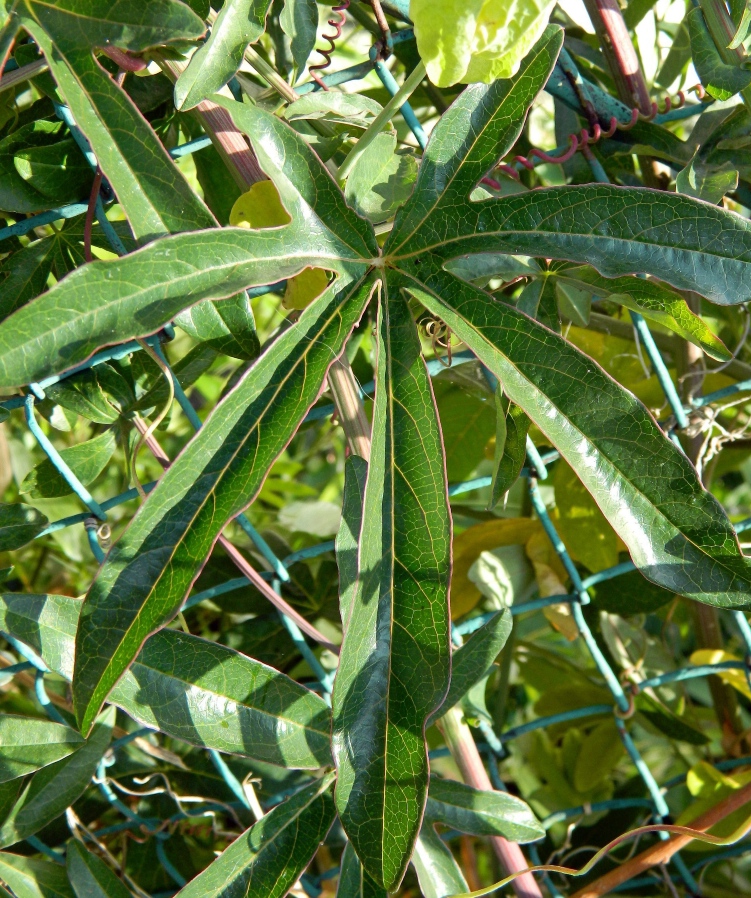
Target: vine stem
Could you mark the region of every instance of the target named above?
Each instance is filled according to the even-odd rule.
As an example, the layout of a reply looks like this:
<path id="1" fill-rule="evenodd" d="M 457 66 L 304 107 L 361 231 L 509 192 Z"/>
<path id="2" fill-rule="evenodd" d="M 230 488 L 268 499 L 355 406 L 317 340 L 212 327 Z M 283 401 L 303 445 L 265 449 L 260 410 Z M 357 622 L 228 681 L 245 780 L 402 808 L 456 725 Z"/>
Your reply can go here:
<path id="1" fill-rule="evenodd" d="M 296 623 L 298 627 L 312 639 L 318 642 L 335 654 L 339 654 L 339 648 L 333 644 L 279 595 L 275 592 L 247 561 L 242 554 L 224 535 L 219 535 L 218 542 L 238 569 L 271 604 Z M 135 418 L 133 422 L 143 437 L 143 443 L 148 447 L 152 454 L 165 470 L 171 465 L 169 457 L 153 435 L 148 433 L 148 429 L 143 419 Z"/>
<path id="2" fill-rule="evenodd" d="M 255 154 L 243 133 L 235 126 L 230 114 L 225 108 L 209 100 L 204 100 L 196 106 L 194 111 L 201 121 L 207 134 L 228 168 L 238 187 L 243 191 L 247 191 L 252 184 L 266 179 Z M 155 59 L 164 73 L 174 83 L 180 74 L 187 66 L 187 62 L 170 60 L 154 54 Z"/>
<path id="3" fill-rule="evenodd" d="M 571 898 L 600 898 L 611 893 L 620 885 L 657 865 L 663 864 L 670 860 L 675 854 L 693 841 L 693 836 L 683 833 L 666 841 L 661 841 L 576 892 Z M 742 808 L 751 801 L 751 782 L 728 796 L 695 820 L 690 825 L 693 830 L 704 832 Z"/>
<path id="4" fill-rule="evenodd" d="M 346 354 L 344 354 L 333 363 L 328 373 L 328 382 L 339 420 L 351 452 L 369 461 L 371 444 L 371 429 L 363 405 L 359 389 Z"/>
<path id="5" fill-rule="evenodd" d="M 463 720 L 460 709 L 454 707 L 436 722 L 444 737 L 447 745 L 462 774 L 463 779 L 469 785 L 481 791 L 493 791 L 493 787 L 469 728 Z M 529 865 L 519 845 L 500 836 L 495 836 L 490 838 L 493 849 L 500 862 L 508 873 L 515 873 L 528 869 Z M 532 873 L 526 873 L 517 877 L 511 884 L 518 898 L 543 898 L 540 887 Z"/>

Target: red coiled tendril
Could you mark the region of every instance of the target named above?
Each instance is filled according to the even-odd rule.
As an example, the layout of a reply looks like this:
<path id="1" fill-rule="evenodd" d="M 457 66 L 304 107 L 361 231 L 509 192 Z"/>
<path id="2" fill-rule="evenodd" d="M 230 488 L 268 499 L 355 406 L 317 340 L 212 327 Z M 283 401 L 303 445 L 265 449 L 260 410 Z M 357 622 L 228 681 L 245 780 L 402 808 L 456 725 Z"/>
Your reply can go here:
<path id="1" fill-rule="evenodd" d="M 324 91 L 329 90 L 318 72 L 330 67 L 332 54 L 336 48 L 336 43 L 340 37 L 346 18 L 345 13 L 350 5 L 350 0 L 340 0 L 339 4 L 332 7 L 332 13 L 336 14 L 338 18 L 328 18 L 328 24 L 335 30 L 331 33 L 325 33 L 320 36 L 329 43 L 329 49 L 316 48 L 316 52 L 325 59 L 324 63 L 309 66 L 308 70 L 310 75 Z"/>
<path id="2" fill-rule="evenodd" d="M 626 131 L 634 127 L 639 120 L 651 121 L 659 114 L 664 114 L 673 109 L 679 109 L 685 104 L 687 92 L 694 92 L 701 101 L 706 95 L 703 85 L 699 84 L 685 91 L 679 91 L 675 97 L 665 96 L 662 107 L 653 100 L 650 115 L 645 115 L 636 108 L 632 109 L 630 121 L 621 123 L 615 116 L 611 117 L 608 129 L 604 131 L 599 123 L 595 123 L 590 130 L 584 128 L 577 134 L 570 135 L 568 149 L 556 156 L 534 147 L 527 156 L 518 155 L 514 156 L 514 162 L 532 171 L 535 166 L 534 159 L 553 164 L 562 164 L 573 158 L 577 151 L 583 150 L 604 138 L 612 137 L 617 130 Z M 519 179 L 518 170 L 512 165 L 502 163 L 495 169 L 510 177 Z M 500 190 L 502 185 L 491 177 L 485 177 L 482 182 L 493 189 Z"/>

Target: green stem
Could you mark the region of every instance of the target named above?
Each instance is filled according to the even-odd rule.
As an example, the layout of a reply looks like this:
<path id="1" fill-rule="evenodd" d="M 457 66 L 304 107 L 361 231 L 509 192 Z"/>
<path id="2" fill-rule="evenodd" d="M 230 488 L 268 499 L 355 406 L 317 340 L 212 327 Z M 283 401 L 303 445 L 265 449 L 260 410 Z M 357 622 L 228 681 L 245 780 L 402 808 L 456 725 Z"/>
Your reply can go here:
<path id="1" fill-rule="evenodd" d="M 412 72 L 405 80 L 401 87 L 376 117 L 360 138 L 343 162 L 339 170 L 339 181 L 343 184 L 357 160 L 383 129 L 386 123 L 413 93 L 425 76 L 426 72 L 424 64 L 421 60 Z"/>

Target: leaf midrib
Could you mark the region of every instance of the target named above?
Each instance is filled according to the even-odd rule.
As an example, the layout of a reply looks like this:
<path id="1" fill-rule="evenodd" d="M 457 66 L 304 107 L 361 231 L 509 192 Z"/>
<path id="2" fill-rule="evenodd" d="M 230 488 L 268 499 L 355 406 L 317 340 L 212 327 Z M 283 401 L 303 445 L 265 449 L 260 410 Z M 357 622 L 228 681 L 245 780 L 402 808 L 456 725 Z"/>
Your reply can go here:
<path id="1" fill-rule="evenodd" d="M 298 356 L 286 375 L 278 385 L 270 400 L 252 427 L 216 478 L 214 487 L 207 493 L 175 544 L 157 579 L 153 583 L 150 590 L 143 599 L 137 613 L 119 641 L 116 649 L 112 654 L 112 660 L 116 657 L 139 621 L 143 610 L 165 575 L 167 566 L 171 563 L 198 515 L 204 508 L 215 492 L 216 484 L 220 483 L 226 472 L 250 437 L 260 425 L 279 392 L 299 366 L 305 362 L 308 354 L 316 344 L 316 339 L 309 341 L 303 352 Z M 329 326 L 344 305 L 351 300 L 354 293 L 367 279 L 367 272 L 349 291 L 318 331 L 318 337 Z M 110 665 L 107 665 L 87 703 L 87 708 L 91 706 L 92 699 L 98 692 L 107 674 Z"/>
<path id="2" fill-rule="evenodd" d="M 619 466 L 587 437 L 557 405 L 545 397 L 550 406 L 555 408 L 557 414 L 585 441 L 587 445 L 595 450 L 598 456 L 605 460 L 612 469 L 619 477 L 622 483 L 626 483 L 634 493 L 643 498 L 655 511 L 685 542 L 692 546 L 702 555 L 719 565 L 733 577 L 740 579 L 740 574 L 723 564 L 725 556 L 711 556 L 704 548 L 699 546 L 682 530 L 640 489 L 622 472 Z M 413 275 L 407 276 L 419 285 L 420 289 L 432 296 L 440 303 L 446 306 L 466 323 L 486 344 L 491 351 L 500 354 L 505 360 L 531 388 L 540 395 L 544 395 L 540 389 L 503 353 L 487 339 L 485 335 L 469 322 L 467 318 L 439 297 L 433 290 Z M 744 556 L 740 554 L 731 558 L 742 560 Z M 487 298 L 492 301 L 492 296 Z"/>

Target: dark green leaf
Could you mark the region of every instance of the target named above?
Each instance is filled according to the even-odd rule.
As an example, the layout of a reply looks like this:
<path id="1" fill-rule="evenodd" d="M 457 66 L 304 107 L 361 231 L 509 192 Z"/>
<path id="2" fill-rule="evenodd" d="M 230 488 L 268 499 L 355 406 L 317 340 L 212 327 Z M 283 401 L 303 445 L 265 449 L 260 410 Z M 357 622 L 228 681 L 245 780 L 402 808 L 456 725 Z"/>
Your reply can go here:
<path id="1" fill-rule="evenodd" d="M 80 198 L 90 186 L 92 175 L 90 166 L 73 139 L 69 137 L 52 145 L 33 147 L 18 152 L 14 157 L 14 166 L 19 175 L 32 187 L 53 203 L 61 202 L 61 198 Z"/>
<path id="2" fill-rule="evenodd" d="M 129 670 L 112 691 L 111 700 L 140 722 L 196 745 L 242 755 L 287 768 L 316 768 L 331 764 L 330 739 L 330 712 L 324 700 L 278 671 L 221 645 L 173 630 L 163 630 L 149 638 Z"/>
<path id="3" fill-rule="evenodd" d="M 44 393 L 51 401 L 96 423 L 109 424 L 117 420 L 119 416 L 133 405 L 135 396 L 129 382 L 111 364 L 103 363 L 66 379 L 47 388 Z"/>
<path id="4" fill-rule="evenodd" d="M 495 418 L 492 401 L 486 393 L 468 392 L 464 384 L 445 380 L 440 376 L 432 383 L 439 414 L 449 482 L 459 482 L 467 479 L 485 457 L 485 447 L 495 431 Z"/>
<path id="5" fill-rule="evenodd" d="M 664 326 L 699 346 L 711 357 L 723 361 L 729 360 L 731 356 L 724 344 L 710 329 L 704 321 L 690 310 L 684 298 L 657 281 L 631 277 L 605 278 L 588 266 L 565 268 L 558 272 L 556 278 L 580 289 L 586 289 L 598 296 L 606 297 Z"/>
<path id="6" fill-rule="evenodd" d="M 751 582 L 751 562 L 742 556 L 737 537 L 718 502 L 703 489 L 689 460 L 663 434 L 645 408 L 587 357 L 559 336 L 543 328 L 511 307 L 491 299 L 486 293 L 456 279 L 424 260 L 419 282 L 409 289 L 462 340 L 470 347 L 503 384 L 508 397 L 522 408 L 566 458 L 630 551 L 635 563 L 645 576 L 668 589 L 719 607 L 748 607 Z"/>
<path id="7" fill-rule="evenodd" d="M 13 891 L 15 898 L 76 898 L 71 888 L 63 867 L 50 861 L 7 853 L 0 851 L 0 877 Z M 10 898 L 8 893 L 2 888 L 0 896 Z"/>
<path id="8" fill-rule="evenodd" d="M 522 62 L 516 76 L 509 80 L 498 80 L 489 85 L 471 84 L 444 114 L 433 132 L 419 170 L 415 188 L 410 199 L 398 212 L 393 229 L 384 247 L 386 253 L 400 253 L 414 242 L 415 234 L 420 231 L 419 243 L 423 244 L 434 236 L 433 222 L 437 217 L 445 226 L 445 214 L 454 214 L 453 226 L 457 225 L 455 203 L 465 201 L 479 182 L 513 145 L 521 132 L 528 109 L 547 81 L 555 63 L 563 41 L 563 30 L 556 26 L 549 26 L 540 40 Z M 529 254 L 536 256 L 544 254 L 534 249 Z M 449 229 L 441 239 L 452 233 Z M 491 251 L 498 247 L 487 247 Z"/>
<path id="9" fill-rule="evenodd" d="M 34 243 L 10 255 L 0 263 L 0 288 L 2 295 L 0 302 L 0 319 L 4 319 L 22 305 L 42 293 L 46 286 L 52 267 L 54 238 L 48 238 Z"/>
<path id="10" fill-rule="evenodd" d="M 98 857 L 90 852 L 76 839 L 72 839 L 68 844 L 66 855 L 68 878 L 78 898 L 131 898 L 131 893 L 109 867 Z"/>
<path id="11" fill-rule="evenodd" d="M 171 366 L 173 374 L 185 391 L 204 373 L 208 370 L 217 357 L 217 352 L 209 346 L 203 344 L 193 348 L 175 364 Z M 156 383 L 135 403 L 135 410 L 145 410 L 164 406 L 168 396 L 168 386 L 162 372 L 154 364 Z"/>
<path id="12" fill-rule="evenodd" d="M 693 61 L 697 72 L 708 93 L 717 100 L 727 100 L 751 84 L 751 72 L 725 62 L 716 46 L 700 8 L 696 7 L 689 10 L 686 17 L 690 38 Z"/>
<path id="13" fill-rule="evenodd" d="M 336 555 L 339 574 L 339 589 L 340 609 L 342 624 L 346 628 L 357 586 L 358 568 L 358 546 L 361 529 L 365 485 L 367 474 L 367 462 L 358 456 L 353 455 L 348 458 L 345 464 L 345 483 L 343 497 L 341 522 L 336 539 Z"/>
<path id="14" fill-rule="evenodd" d="M 113 690 L 110 700 L 141 723 L 198 746 L 246 756 L 283 767 L 313 769 L 330 764 L 330 712 L 322 698 L 274 669 L 229 648 L 176 630 L 166 629 L 149 638 L 132 665 Z M 72 679 L 76 630 L 82 601 L 64 596 L 16 595 L 0 595 L 0 627 L 38 652 L 48 667 L 68 680 Z"/>
<path id="15" fill-rule="evenodd" d="M 282 451 L 318 395 L 327 372 L 365 308 L 372 288 L 368 282 L 356 287 L 335 284 L 305 310 L 297 324 L 286 330 L 215 410 L 210 418 L 154 489 L 119 542 L 114 546 L 87 596 L 78 631 L 74 702 L 84 733 L 109 692 L 137 654 L 146 637 L 174 617 L 217 538 L 227 523 L 250 503 L 262 485 L 270 466 Z"/>
<path id="16" fill-rule="evenodd" d="M 52 193 L 42 193 L 30 178 L 30 169 L 21 162 L 19 167 L 16 160 L 20 154 L 32 155 L 36 152 L 47 150 L 55 155 L 65 129 L 62 123 L 39 120 L 21 126 L 0 141 L 0 209 L 17 212 L 33 212 L 49 208 L 55 205 L 79 200 L 82 181 L 62 181 Z"/>
<path id="17" fill-rule="evenodd" d="M 351 843 L 347 842 L 342 857 L 336 898 L 387 898 L 387 892 L 373 880 L 363 868 Z"/>
<path id="18" fill-rule="evenodd" d="M 280 25 L 284 32 L 290 39 L 290 50 L 298 73 L 302 73 L 309 56 L 315 46 L 318 27 L 318 8 L 316 0 L 285 0 L 283 10 L 280 16 Z"/>
<path id="19" fill-rule="evenodd" d="M 598 583 L 594 588 L 594 604 L 600 610 L 624 616 L 654 612 L 674 599 L 675 593 L 648 581 L 638 570 L 625 573 L 616 578 Z"/>
<path id="20" fill-rule="evenodd" d="M 520 799 L 506 792 L 482 791 L 458 782 L 431 776 L 429 793 L 426 809 L 426 820 L 444 823 L 457 830 L 473 835 L 502 836 L 514 842 L 531 842 L 544 837 L 545 831 L 528 805 Z"/>
<path id="21" fill-rule="evenodd" d="M 364 502 L 363 527 L 360 545 L 360 580 L 345 633 L 333 698 L 333 750 L 338 769 L 336 800 L 342 824 L 364 867 L 378 884 L 393 892 L 402 879 L 419 830 L 429 770 L 424 735 L 427 718 L 443 700 L 449 681 L 448 584 L 450 569 L 450 523 L 440 434 L 430 385 L 415 326 L 404 299 L 384 285 L 378 324 L 378 357 L 372 445 Z"/>
<path id="22" fill-rule="evenodd" d="M 106 710 L 98 720 L 85 744 L 71 755 L 35 773 L 0 830 L 0 846 L 5 847 L 31 836 L 59 816 L 85 792 L 109 743 L 115 720 L 115 709 L 111 707 Z"/>
<path id="23" fill-rule="evenodd" d="M 690 163 L 676 175 L 676 191 L 718 205 L 727 194 L 733 192 L 737 189 L 739 180 L 739 172 L 728 163 L 719 166 L 707 164 L 693 158 Z"/>
<path id="24" fill-rule="evenodd" d="M 647 719 L 651 725 L 661 733 L 667 735 L 670 739 L 684 742 L 694 745 L 707 745 L 710 741 L 709 737 L 702 732 L 690 726 L 678 716 L 668 713 L 664 710 L 655 707 L 651 709 L 639 708 L 639 714 Z"/>
<path id="25" fill-rule="evenodd" d="M 520 476 L 526 457 L 526 441 L 530 423 L 529 419 L 521 408 L 508 400 L 499 384 L 496 390 L 496 410 L 497 422 L 493 480 L 491 486 L 491 497 L 489 505 L 490 510 L 502 499 Z"/>
<path id="26" fill-rule="evenodd" d="M 108 464 L 117 446 L 116 432 L 110 429 L 90 440 L 62 450 L 59 454 L 84 485 L 88 485 L 98 477 Z M 35 467 L 26 477 L 19 488 L 22 493 L 38 499 L 66 496 L 72 492 L 72 488 L 48 458 Z"/>
<path id="27" fill-rule="evenodd" d="M 301 790 L 268 813 L 224 850 L 221 856 L 179 892 L 180 898 L 283 898 L 305 869 L 332 825 L 335 815 L 334 804 L 330 794 L 333 778 L 331 774 Z"/>
<path id="28" fill-rule="evenodd" d="M 445 898 L 449 896 L 468 892 L 469 888 L 459 867 L 450 850 L 436 832 L 432 825 L 425 822 L 420 832 L 412 859 L 422 894 L 426 898 Z"/>
<path id="29" fill-rule="evenodd" d="M 158 0 L 145 6 L 137 0 L 113 4 L 106 0 L 89 3 L 85 14 L 69 1 L 53 5 L 35 0 L 24 0 L 20 10 L 22 24 L 33 36 L 44 53 L 56 82 L 78 125 L 86 135 L 102 169 L 112 185 L 137 237 L 143 242 L 165 233 L 211 227 L 215 224 L 213 217 L 192 190 L 149 125 L 127 95 L 95 60 L 90 47 L 112 45 L 136 51 L 181 37 L 198 37 L 206 27 L 184 4 L 173 0 Z"/>
<path id="30" fill-rule="evenodd" d="M 4 714 L 0 714 L 0 784 L 20 777 L 53 763 L 69 755 L 81 746 L 84 740 L 78 732 L 65 725 L 43 719 L 27 718 Z"/>
<path id="31" fill-rule="evenodd" d="M 647 272 L 679 289 L 695 290 L 718 304 L 737 304 L 749 298 L 749 267 L 751 263 L 751 224 L 738 215 L 680 194 L 645 194 L 643 189 L 598 184 L 573 187 L 551 187 L 497 200 L 465 204 L 460 218 L 449 210 L 435 218 L 399 252 L 410 265 L 431 248 L 443 259 L 492 249 L 512 253 L 526 253 L 590 264 L 607 277 Z"/>
<path id="32" fill-rule="evenodd" d="M 21 547 L 35 538 L 49 523 L 46 517 L 36 509 L 19 503 L 8 504 L 0 503 L 0 551 L 12 551 Z"/>
<path id="33" fill-rule="evenodd" d="M 199 342 L 204 342 L 218 352 L 243 360 L 255 359 L 261 351 L 250 300 L 244 291 L 235 296 L 218 303 L 201 303 L 177 315 L 174 322 Z"/>
<path id="34" fill-rule="evenodd" d="M 512 618 L 509 610 L 505 609 L 495 615 L 470 636 L 466 643 L 453 653 L 452 662 L 451 682 L 448 693 L 440 708 L 432 715 L 431 720 L 437 719 L 458 703 L 469 690 L 484 678 L 506 643 L 512 628 Z"/>
<path id="35" fill-rule="evenodd" d="M 209 96 L 218 92 L 239 69 L 246 47 L 260 37 L 264 30 L 266 16 L 272 0 L 226 0 L 211 30 L 210 38 L 196 51 L 187 67 L 180 76 L 175 87 L 175 104 L 178 109 L 190 109 Z"/>

